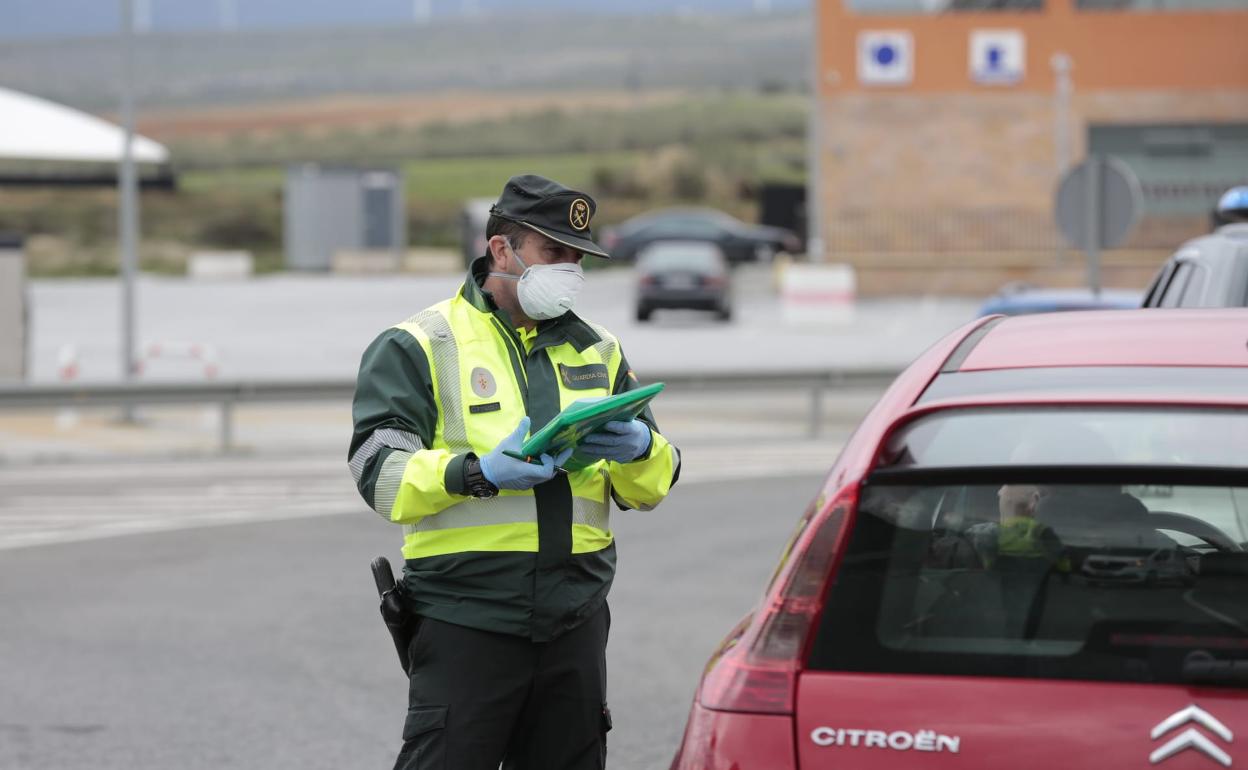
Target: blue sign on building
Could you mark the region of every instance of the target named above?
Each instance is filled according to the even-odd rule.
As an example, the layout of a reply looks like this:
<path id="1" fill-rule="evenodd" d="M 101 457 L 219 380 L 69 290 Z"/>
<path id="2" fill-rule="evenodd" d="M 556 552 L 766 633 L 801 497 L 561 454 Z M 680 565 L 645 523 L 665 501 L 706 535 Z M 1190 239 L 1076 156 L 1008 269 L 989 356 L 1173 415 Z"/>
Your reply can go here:
<path id="1" fill-rule="evenodd" d="M 893 30 L 860 31 L 858 38 L 858 81 L 865 85 L 906 85 L 912 81 L 914 68 L 913 39 L 909 31 Z"/>
<path id="2" fill-rule="evenodd" d="M 972 81 L 983 84 L 1010 85 L 1022 82 L 1026 71 L 1026 57 L 1025 38 L 1020 30 L 1000 29 L 998 30 L 975 30 L 971 32 L 969 48 L 969 66 Z"/>

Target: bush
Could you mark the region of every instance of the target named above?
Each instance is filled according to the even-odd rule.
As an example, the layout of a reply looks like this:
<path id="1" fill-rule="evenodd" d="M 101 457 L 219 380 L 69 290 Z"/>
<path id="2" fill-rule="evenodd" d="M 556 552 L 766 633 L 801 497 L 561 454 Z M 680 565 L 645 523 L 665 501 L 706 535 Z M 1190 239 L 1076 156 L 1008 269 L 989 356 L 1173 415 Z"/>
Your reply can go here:
<path id="1" fill-rule="evenodd" d="M 243 198 L 228 200 L 220 196 L 213 196 L 212 201 L 205 201 L 206 205 L 195 208 L 195 222 L 191 238 L 197 245 L 218 248 L 260 250 L 280 248 L 282 241 L 282 216 L 280 207 L 262 200 Z"/>
<path id="2" fill-rule="evenodd" d="M 650 192 L 633 168 L 623 168 L 599 165 L 593 168 L 591 172 L 591 186 L 596 193 L 601 196 L 638 200 L 648 198 Z"/>
<path id="3" fill-rule="evenodd" d="M 670 173 L 672 194 L 679 199 L 696 201 L 705 198 L 709 187 L 707 172 L 700 162 L 692 159 L 686 159 L 674 165 Z"/>

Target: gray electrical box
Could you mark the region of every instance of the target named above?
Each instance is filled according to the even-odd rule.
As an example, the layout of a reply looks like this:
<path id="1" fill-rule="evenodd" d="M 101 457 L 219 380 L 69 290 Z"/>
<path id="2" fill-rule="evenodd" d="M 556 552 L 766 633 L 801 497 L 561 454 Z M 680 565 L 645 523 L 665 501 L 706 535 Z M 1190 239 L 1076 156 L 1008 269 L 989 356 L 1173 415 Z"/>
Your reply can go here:
<path id="1" fill-rule="evenodd" d="M 340 257 L 378 257 L 397 268 L 401 263 L 406 246 L 406 225 L 403 175 L 396 169 L 328 167 L 314 164 L 288 166 L 285 183 L 284 232 L 286 264 L 288 268 L 300 270 L 329 270 Z"/>
<path id="2" fill-rule="evenodd" d="M 28 319 L 25 258 L 22 238 L 0 233 L 0 382 L 19 381 L 25 379 L 26 371 L 28 330 Z"/>

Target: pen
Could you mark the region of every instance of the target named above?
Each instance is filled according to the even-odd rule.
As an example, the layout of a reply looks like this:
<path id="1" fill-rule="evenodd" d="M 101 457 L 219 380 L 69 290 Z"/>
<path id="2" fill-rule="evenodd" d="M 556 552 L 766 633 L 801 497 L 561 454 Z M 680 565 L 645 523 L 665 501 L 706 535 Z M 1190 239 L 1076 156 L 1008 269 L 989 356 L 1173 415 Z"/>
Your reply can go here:
<path id="1" fill-rule="evenodd" d="M 543 465 L 540 461 L 531 456 L 527 456 L 510 450 L 503 450 L 503 454 L 509 457 L 520 460 L 527 463 L 537 465 Z M 566 475 L 569 472 L 564 468 L 555 464 L 554 469 L 558 473 Z"/>

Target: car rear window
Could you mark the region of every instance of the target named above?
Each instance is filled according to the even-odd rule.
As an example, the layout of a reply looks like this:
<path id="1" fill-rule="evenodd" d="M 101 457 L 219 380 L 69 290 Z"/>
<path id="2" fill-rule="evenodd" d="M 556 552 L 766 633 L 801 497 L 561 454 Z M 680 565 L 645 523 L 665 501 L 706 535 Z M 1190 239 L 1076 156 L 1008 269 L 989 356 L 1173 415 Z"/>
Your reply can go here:
<path id="1" fill-rule="evenodd" d="M 888 440 L 882 460 L 884 467 L 906 468 L 1010 466 L 1014 465 L 1049 466 L 1195 466 L 1243 468 L 1248 465 L 1248 410 L 1065 407 L 1031 408 L 1012 407 L 945 410 L 919 419 L 902 428 Z"/>
<path id="2" fill-rule="evenodd" d="M 692 248 L 664 247 L 664 248 L 643 252 L 638 261 L 640 269 L 651 271 L 686 270 L 707 273 L 717 272 L 723 270 L 723 256 L 714 248 Z"/>
<path id="3" fill-rule="evenodd" d="M 847 550 L 831 586 L 807 666 L 814 670 L 1142 682 L 1197 683 L 1242 687 L 1248 684 L 1248 519 L 1248 487 L 1218 483 L 1121 484 L 1110 475 L 1096 483 L 1064 483 L 1058 478 L 961 483 L 952 478 L 905 483 L 906 472 L 895 472 L 865 483 Z"/>

